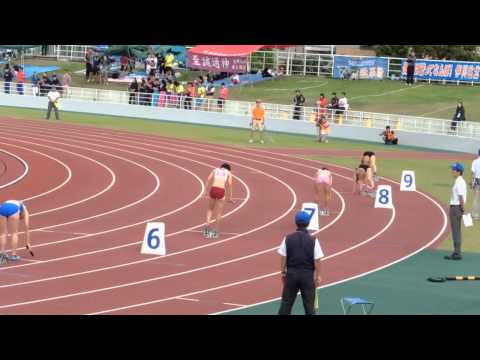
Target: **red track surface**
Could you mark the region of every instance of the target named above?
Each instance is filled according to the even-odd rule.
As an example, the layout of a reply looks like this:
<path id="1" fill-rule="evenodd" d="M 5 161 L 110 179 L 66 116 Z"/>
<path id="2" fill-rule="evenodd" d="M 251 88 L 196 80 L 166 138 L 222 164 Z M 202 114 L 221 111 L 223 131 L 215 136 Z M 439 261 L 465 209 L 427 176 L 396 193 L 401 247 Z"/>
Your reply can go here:
<path id="1" fill-rule="evenodd" d="M 208 144 L 81 126 L 23 120 L 3 119 L 0 123 L 0 147 L 19 156 L 29 163 L 30 171 L 26 178 L 1 191 L 1 199 L 12 198 L 25 199 L 32 215 L 32 238 L 36 256 L 33 260 L 22 250 L 22 262 L 0 267 L 0 314 L 207 314 L 240 307 L 278 297 L 280 290 L 276 249 L 284 235 L 293 230 L 292 215 L 303 203 L 312 200 L 311 176 L 320 163 L 285 155 L 286 150 L 273 152 Z M 393 185 L 395 210 L 374 209 L 372 200 L 351 194 L 351 170 L 330 165 L 334 173 L 333 216 L 322 218 L 319 237 L 327 257 L 324 262 L 324 282 L 330 284 L 379 268 L 411 254 L 421 248 L 442 240 L 446 234 L 444 213 L 434 201 L 419 193 L 400 193 L 398 184 L 385 180 L 381 182 Z M 211 169 L 226 160 L 233 166 L 236 204 L 227 206 L 222 235 L 218 240 L 205 240 L 200 233 L 205 218 L 206 200 L 201 197 L 203 182 Z M 166 223 L 167 257 L 141 256 L 140 247 L 146 222 L 156 220 Z M 423 217 L 411 209 L 421 209 Z M 9 165 L 4 176 L 10 173 Z"/>

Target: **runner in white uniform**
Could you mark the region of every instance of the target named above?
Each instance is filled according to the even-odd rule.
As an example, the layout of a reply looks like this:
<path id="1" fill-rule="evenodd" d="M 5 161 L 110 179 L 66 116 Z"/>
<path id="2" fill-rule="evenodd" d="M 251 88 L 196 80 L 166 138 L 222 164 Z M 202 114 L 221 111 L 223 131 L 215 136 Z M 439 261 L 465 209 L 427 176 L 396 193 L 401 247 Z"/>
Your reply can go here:
<path id="1" fill-rule="evenodd" d="M 208 238 L 219 238 L 220 222 L 226 197 L 228 202 L 232 202 L 232 181 L 231 168 L 229 164 L 224 164 L 219 168 L 217 168 L 212 171 L 209 176 L 206 183 L 206 192 L 205 197 L 208 193 L 210 198 L 208 206 L 206 226 L 203 232 L 204 236 Z"/>

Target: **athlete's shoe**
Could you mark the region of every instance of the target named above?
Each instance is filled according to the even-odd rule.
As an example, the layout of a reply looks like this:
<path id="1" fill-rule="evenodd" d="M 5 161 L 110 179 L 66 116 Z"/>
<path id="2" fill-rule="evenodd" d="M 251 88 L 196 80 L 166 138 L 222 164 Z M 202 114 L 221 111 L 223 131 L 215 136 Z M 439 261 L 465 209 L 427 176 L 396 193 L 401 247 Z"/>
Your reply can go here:
<path id="1" fill-rule="evenodd" d="M 376 191 L 371 191 L 373 192 L 369 192 L 368 194 L 371 198 L 375 199 L 376 197 Z"/>
<path id="2" fill-rule="evenodd" d="M 13 256 L 9 256 L 8 259 L 10 261 L 18 261 L 20 260 L 20 256 L 16 255 L 11 255 Z"/>
<path id="3" fill-rule="evenodd" d="M 219 235 L 218 231 L 214 229 L 212 229 L 209 234 L 209 238 L 218 239 Z"/>
<path id="4" fill-rule="evenodd" d="M 203 235 L 204 237 L 208 237 L 210 229 L 209 229 L 207 225 L 206 227 L 204 227 L 203 231 Z"/>
<path id="5" fill-rule="evenodd" d="M 324 216 L 329 216 L 330 214 L 329 210 L 327 209 L 326 208 L 323 212 Z"/>
<path id="6" fill-rule="evenodd" d="M 361 196 L 366 196 L 368 194 L 367 191 L 363 190 L 361 190 L 360 193 Z"/>
<path id="7" fill-rule="evenodd" d="M 5 264 L 8 260 L 8 256 L 6 254 L 2 253 L 0 255 L 0 265 L 1 265 Z"/>

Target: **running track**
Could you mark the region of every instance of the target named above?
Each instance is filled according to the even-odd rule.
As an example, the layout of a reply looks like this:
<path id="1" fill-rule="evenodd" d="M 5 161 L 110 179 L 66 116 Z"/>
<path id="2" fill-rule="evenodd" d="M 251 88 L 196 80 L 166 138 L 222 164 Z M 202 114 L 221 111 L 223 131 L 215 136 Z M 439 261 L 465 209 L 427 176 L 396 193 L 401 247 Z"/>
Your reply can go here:
<path id="1" fill-rule="evenodd" d="M 293 229 L 292 218 L 303 202 L 312 201 L 311 176 L 321 163 L 296 157 L 285 150 L 271 151 L 223 146 L 84 126 L 3 118 L 0 127 L 0 199 L 24 199 L 31 213 L 32 241 L 35 259 L 20 249 L 21 262 L 0 267 L 0 314 L 210 314 L 236 309 L 278 297 L 281 289 L 278 272 L 279 260 L 275 252 L 283 236 Z M 326 256 L 323 262 L 324 287 L 382 268 L 439 242 L 447 235 L 445 211 L 435 200 L 422 193 L 400 193 L 398 183 L 383 178 L 380 183 L 393 185 L 395 209 L 374 209 L 372 199 L 352 195 L 351 169 L 330 165 L 334 175 L 333 215 L 321 218 L 319 237 Z M 205 240 L 200 232 L 205 219 L 206 201 L 202 196 L 205 180 L 212 168 L 227 160 L 233 166 L 235 203 L 226 205 L 223 233 L 218 240 Z M 140 250 L 145 224 L 150 221 L 166 222 L 167 255 L 163 257 L 141 255 Z M 20 243 L 25 244 L 22 233 Z"/>

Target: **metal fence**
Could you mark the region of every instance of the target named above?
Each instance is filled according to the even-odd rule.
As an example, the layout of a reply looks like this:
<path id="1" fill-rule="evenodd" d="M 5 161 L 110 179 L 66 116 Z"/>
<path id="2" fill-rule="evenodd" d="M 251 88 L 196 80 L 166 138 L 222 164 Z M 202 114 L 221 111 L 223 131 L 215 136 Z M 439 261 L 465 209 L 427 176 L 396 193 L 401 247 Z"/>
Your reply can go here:
<path id="1" fill-rule="evenodd" d="M 184 95 L 163 96 L 157 93 L 143 93 L 124 91 L 69 87 L 59 87 L 62 97 L 74 100 L 89 102 L 124 104 L 135 106 L 148 106 L 160 109 L 164 108 L 175 109 L 179 111 L 196 111 L 200 113 L 213 112 L 221 112 L 231 115 L 249 116 L 256 103 L 252 102 L 230 100 L 224 101 L 214 98 L 190 98 Z M 480 138 L 480 122 L 459 121 L 456 127 L 452 127 L 452 121 L 434 118 L 419 117 L 403 115 L 376 113 L 349 110 L 344 112 L 327 110 L 327 119 L 338 126 L 350 126 L 371 128 L 383 130 L 388 124 L 393 130 L 426 134 L 445 135 L 476 139 Z M 293 105 L 263 103 L 267 118 L 289 121 L 302 121 L 315 123 L 317 112 L 317 107 L 302 107 L 298 113 Z M 30 84 L 24 84 L 0 82 L 1 91 L 6 94 L 29 96 L 46 96 L 49 90 L 48 86 L 40 89 L 34 87 Z M 300 120 L 293 120 L 295 114 Z"/>

